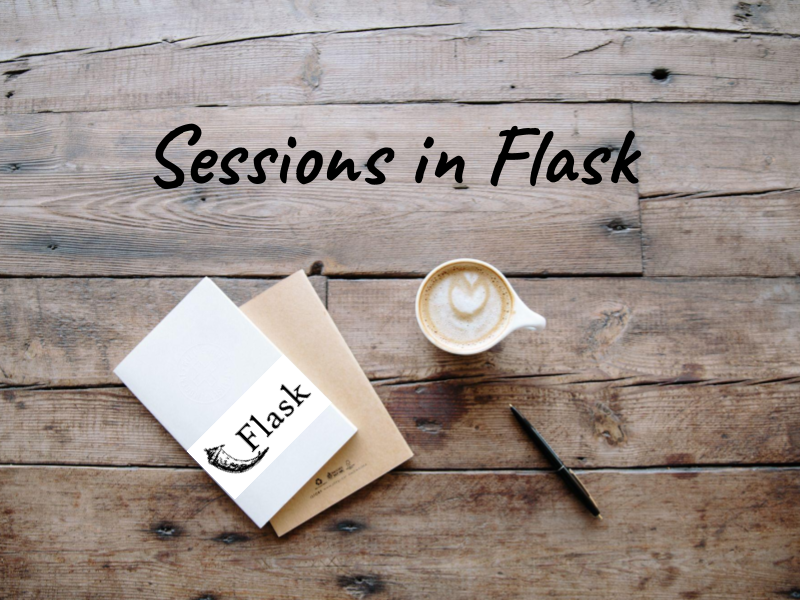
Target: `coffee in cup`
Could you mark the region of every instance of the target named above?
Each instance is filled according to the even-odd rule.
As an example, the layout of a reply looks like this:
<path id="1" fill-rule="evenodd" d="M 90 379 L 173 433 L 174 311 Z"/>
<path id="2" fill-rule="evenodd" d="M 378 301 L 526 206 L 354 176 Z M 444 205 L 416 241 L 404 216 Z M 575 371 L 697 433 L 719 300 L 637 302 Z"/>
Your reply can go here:
<path id="1" fill-rule="evenodd" d="M 513 330 L 522 327 L 544 329 L 545 319 L 527 308 L 518 297 L 504 276 L 496 269 L 487 263 L 471 259 L 460 259 L 445 263 L 432 271 L 423 282 L 417 295 L 416 309 L 418 322 L 423 332 L 432 343 L 443 349 L 456 354 L 473 354 L 484 351 L 497 343 Z"/>

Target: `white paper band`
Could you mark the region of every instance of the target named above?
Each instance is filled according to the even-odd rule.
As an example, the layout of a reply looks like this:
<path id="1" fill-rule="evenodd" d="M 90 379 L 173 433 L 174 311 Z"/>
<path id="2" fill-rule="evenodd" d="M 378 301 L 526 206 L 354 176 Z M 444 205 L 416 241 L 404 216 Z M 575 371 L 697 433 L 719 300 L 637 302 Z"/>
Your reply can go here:
<path id="1" fill-rule="evenodd" d="M 189 453 L 234 500 L 268 468 L 273 461 L 292 445 L 299 435 L 329 406 L 331 402 L 283 355 L 188 449 Z"/>

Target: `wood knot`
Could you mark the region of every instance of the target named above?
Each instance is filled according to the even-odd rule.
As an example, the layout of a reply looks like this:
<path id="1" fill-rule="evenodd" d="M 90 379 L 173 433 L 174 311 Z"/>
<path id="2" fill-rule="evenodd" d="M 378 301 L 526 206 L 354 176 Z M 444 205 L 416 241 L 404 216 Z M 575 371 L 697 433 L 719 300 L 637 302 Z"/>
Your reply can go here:
<path id="1" fill-rule="evenodd" d="M 589 324 L 586 344 L 588 352 L 596 356 L 604 351 L 617 341 L 624 333 L 628 326 L 632 315 L 632 310 L 628 307 L 624 305 L 616 305 L 605 309 L 601 310 L 599 315 Z"/>
<path id="2" fill-rule="evenodd" d="M 181 532 L 178 527 L 169 523 L 161 523 L 151 530 L 160 538 L 170 538 L 179 536 Z"/>
<path id="3" fill-rule="evenodd" d="M 653 81 L 664 84 L 669 83 L 672 74 L 668 69 L 664 68 L 655 68 L 651 73 L 651 77 Z"/>
<path id="4" fill-rule="evenodd" d="M 364 524 L 349 520 L 338 522 L 335 527 L 337 531 L 348 533 L 354 533 L 366 528 Z"/>
<path id="5" fill-rule="evenodd" d="M 622 221 L 616 218 L 606 225 L 606 228 L 610 231 L 614 232 L 618 232 L 625 231 L 629 229 L 627 225 Z"/>
<path id="6" fill-rule="evenodd" d="M 379 593 L 384 590 L 384 585 L 381 579 L 375 575 L 357 575 L 353 576 L 340 576 L 337 581 L 338 585 L 346 592 L 355 598 L 360 599 L 364 598 L 370 595 Z"/>
<path id="7" fill-rule="evenodd" d="M 416 427 L 421 431 L 425 433 L 434 435 L 440 433 L 442 428 L 441 424 L 435 421 L 435 420 L 419 418 L 415 420 Z"/>
<path id="8" fill-rule="evenodd" d="M 310 268 L 310 275 L 322 275 L 324 270 L 324 261 L 315 261 Z"/>
<path id="9" fill-rule="evenodd" d="M 302 81 L 313 91 L 319 87 L 323 73 L 320 60 L 320 51 L 317 46 L 313 45 L 311 50 L 306 57 L 305 61 L 302 68 Z"/>
<path id="10" fill-rule="evenodd" d="M 758 2 L 752 3 L 741 1 L 734 6 L 735 11 L 733 16 L 735 21 L 745 26 L 752 24 L 765 28 L 775 28 L 764 15 L 773 9 L 768 2 Z"/>
<path id="11" fill-rule="evenodd" d="M 597 436 L 602 438 L 610 445 L 615 446 L 626 442 L 627 438 L 621 417 L 606 405 L 600 402 L 596 402 L 591 407 L 592 411 L 594 431 Z"/>
<path id="12" fill-rule="evenodd" d="M 236 543 L 249 541 L 250 538 L 247 536 L 242 534 L 230 532 L 225 532 L 214 538 L 212 540 L 228 545 Z"/>

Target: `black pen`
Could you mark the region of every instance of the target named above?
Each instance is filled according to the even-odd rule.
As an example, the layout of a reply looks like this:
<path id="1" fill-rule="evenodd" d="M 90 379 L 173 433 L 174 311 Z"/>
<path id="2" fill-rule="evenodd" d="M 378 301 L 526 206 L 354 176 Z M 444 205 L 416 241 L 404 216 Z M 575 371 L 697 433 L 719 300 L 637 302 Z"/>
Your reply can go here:
<path id="1" fill-rule="evenodd" d="M 563 480 L 567 486 L 581 501 L 588 510 L 596 517 L 602 520 L 602 516 L 596 503 L 588 491 L 574 473 L 563 462 L 535 428 L 514 406 L 510 405 L 511 410 L 515 417 L 527 434 L 535 444 L 545 455 L 556 470 L 556 472 Z"/>

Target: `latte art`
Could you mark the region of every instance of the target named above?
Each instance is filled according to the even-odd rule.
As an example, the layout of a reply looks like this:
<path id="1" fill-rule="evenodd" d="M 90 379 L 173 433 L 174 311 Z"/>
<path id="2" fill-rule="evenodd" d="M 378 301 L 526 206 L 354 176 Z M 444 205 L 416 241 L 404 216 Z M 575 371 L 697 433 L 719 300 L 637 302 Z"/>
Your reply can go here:
<path id="1" fill-rule="evenodd" d="M 429 279 L 421 293 L 419 301 L 419 312 L 423 326 L 428 333 L 447 345 L 459 348 L 467 348 L 477 346 L 501 334 L 510 321 L 512 309 L 512 298 L 510 290 L 503 280 L 490 269 L 474 263 L 456 263 L 446 267 Z"/>
<path id="2" fill-rule="evenodd" d="M 470 319 L 483 311 L 490 297 L 490 290 L 488 284 L 483 277 L 473 272 L 464 272 L 461 277 L 452 277 L 448 294 L 449 306 L 454 313 L 463 319 Z"/>

